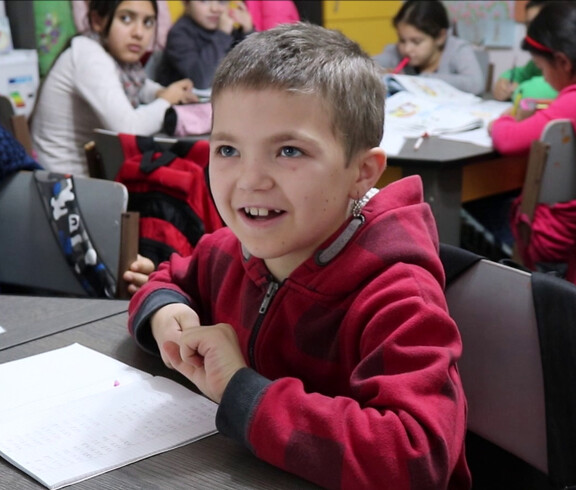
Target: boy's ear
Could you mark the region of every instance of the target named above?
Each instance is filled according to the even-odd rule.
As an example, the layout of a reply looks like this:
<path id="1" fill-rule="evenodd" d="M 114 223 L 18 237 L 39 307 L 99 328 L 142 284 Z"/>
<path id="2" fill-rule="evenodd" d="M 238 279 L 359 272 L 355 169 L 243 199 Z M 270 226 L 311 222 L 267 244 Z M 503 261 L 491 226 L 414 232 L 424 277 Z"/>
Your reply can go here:
<path id="1" fill-rule="evenodd" d="M 376 185 L 386 167 L 386 155 L 383 149 L 378 147 L 376 147 L 365 151 L 365 152 L 358 156 L 359 160 L 358 165 L 358 175 L 351 191 L 352 193 L 350 197 L 354 199 L 364 195 L 367 191 Z"/>

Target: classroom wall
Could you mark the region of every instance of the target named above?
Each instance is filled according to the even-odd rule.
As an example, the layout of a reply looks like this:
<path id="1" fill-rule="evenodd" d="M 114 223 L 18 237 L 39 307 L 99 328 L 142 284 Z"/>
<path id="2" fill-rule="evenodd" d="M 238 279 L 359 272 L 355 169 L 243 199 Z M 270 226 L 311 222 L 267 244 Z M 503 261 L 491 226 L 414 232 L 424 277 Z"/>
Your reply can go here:
<path id="1" fill-rule="evenodd" d="M 368 54 L 373 55 L 380 53 L 385 45 L 396 41 L 396 35 L 395 30 L 392 26 L 392 18 L 401 6 L 402 0 L 377 1 L 369 0 L 323 0 L 323 25 L 328 28 L 338 30 L 351 39 L 359 43 Z"/>

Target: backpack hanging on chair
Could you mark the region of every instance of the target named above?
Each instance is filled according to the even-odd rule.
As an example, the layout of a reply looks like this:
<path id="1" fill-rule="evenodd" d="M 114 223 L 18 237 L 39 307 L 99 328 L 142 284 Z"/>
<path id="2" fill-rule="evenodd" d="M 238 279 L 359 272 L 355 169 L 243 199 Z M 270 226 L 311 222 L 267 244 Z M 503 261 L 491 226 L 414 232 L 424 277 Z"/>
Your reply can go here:
<path id="1" fill-rule="evenodd" d="M 145 137 L 121 133 L 118 136 L 122 145 L 125 159 L 115 179 L 127 187 L 129 194 L 128 210 L 140 213 L 140 228 L 139 253 L 151 259 L 156 265 L 168 259 L 173 252 L 184 256 L 189 255 L 202 235 L 213 231 L 224 226 L 210 194 L 207 177 L 209 146 L 207 141 L 188 142 L 180 141 L 165 149 L 151 137 Z"/>

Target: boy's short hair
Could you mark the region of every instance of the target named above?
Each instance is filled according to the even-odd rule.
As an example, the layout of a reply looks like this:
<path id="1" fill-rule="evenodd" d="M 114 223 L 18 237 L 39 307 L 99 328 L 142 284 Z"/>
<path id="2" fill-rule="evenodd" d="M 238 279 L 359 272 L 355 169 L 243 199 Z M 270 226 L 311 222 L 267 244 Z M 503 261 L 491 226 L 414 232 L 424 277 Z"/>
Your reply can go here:
<path id="1" fill-rule="evenodd" d="M 342 141 L 347 163 L 361 150 L 379 146 L 383 136 L 385 87 L 373 61 L 357 44 L 338 32 L 307 23 L 283 24 L 268 30 L 252 34 L 232 49 L 217 69 L 212 86 L 212 99 L 216 99 L 221 92 L 227 89 L 278 89 L 296 93 L 320 95 L 332 114 L 334 135 Z"/>

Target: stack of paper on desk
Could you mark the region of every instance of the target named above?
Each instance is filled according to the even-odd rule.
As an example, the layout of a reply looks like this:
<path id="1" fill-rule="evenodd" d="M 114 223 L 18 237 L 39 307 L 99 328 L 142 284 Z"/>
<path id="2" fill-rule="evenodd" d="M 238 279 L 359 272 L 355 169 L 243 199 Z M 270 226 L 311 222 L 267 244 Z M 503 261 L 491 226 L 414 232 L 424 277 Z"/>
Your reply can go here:
<path id="1" fill-rule="evenodd" d="M 47 487 L 57 489 L 89 478 L 156 454 L 178 447 L 215 433 L 216 404 L 171 380 L 150 375 L 78 344 L 74 344 L 64 348 L 0 365 L 0 455 Z"/>

